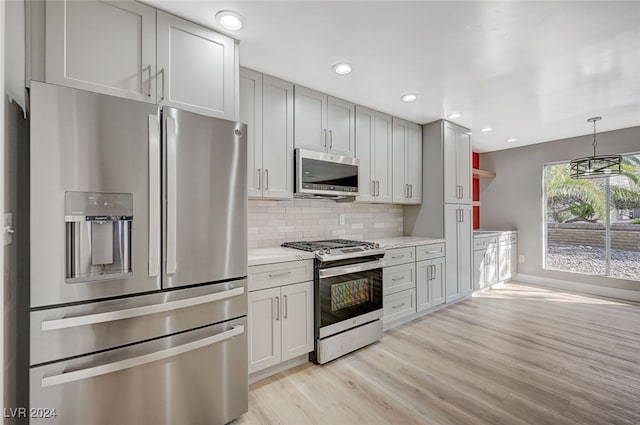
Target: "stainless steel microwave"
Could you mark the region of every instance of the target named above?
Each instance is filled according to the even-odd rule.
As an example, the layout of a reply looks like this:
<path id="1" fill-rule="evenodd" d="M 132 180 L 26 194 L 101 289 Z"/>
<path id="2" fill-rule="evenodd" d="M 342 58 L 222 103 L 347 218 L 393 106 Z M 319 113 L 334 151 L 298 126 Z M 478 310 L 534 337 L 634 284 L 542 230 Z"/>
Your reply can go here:
<path id="1" fill-rule="evenodd" d="M 337 199 L 349 197 L 354 197 L 358 195 L 358 169 L 359 163 L 358 159 L 330 153 L 319 152 L 302 149 L 295 149 L 295 197 L 310 198 L 333 198 Z"/>

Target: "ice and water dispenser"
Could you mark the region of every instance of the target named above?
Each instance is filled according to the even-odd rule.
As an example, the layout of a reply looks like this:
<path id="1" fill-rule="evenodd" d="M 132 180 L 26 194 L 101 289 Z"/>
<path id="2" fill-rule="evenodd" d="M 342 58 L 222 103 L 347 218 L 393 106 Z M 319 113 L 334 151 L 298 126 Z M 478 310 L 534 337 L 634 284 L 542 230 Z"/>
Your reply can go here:
<path id="1" fill-rule="evenodd" d="M 127 193 L 65 192 L 66 252 L 66 283 L 85 282 L 112 279 L 120 279 L 132 276 L 131 255 L 132 251 L 131 241 L 133 218 L 133 194 Z"/>

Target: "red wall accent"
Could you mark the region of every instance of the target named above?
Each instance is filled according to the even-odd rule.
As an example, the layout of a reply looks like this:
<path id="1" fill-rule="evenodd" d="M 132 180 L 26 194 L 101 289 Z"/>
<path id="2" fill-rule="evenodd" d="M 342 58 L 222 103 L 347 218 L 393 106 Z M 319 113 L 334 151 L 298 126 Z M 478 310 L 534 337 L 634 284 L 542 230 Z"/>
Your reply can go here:
<path id="1" fill-rule="evenodd" d="M 480 182 L 478 177 L 474 177 L 472 181 L 473 185 L 473 201 L 480 201 Z M 476 230 L 480 228 L 480 206 L 473 206 L 473 229 Z M 479 161 L 479 153 L 473 152 L 472 155 L 472 168 L 480 168 Z"/>

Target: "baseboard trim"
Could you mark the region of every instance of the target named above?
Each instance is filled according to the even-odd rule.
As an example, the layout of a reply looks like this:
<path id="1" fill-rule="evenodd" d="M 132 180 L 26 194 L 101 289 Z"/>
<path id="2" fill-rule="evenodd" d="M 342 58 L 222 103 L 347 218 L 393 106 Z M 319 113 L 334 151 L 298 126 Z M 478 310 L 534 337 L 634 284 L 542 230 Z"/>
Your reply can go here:
<path id="1" fill-rule="evenodd" d="M 309 354 L 307 353 L 284 362 L 278 364 L 268 368 L 254 373 L 249 376 L 248 383 L 252 384 L 279 373 L 298 366 L 309 362 Z"/>
<path id="2" fill-rule="evenodd" d="M 546 287 L 583 293 L 628 301 L 640 302 L 640 291 L 630 290 L 625 289 L 608 287 L 596 285 L 563 280 L 523 274 L 517 274 L 513 279 L 514 283 L 523 283 Z"/>

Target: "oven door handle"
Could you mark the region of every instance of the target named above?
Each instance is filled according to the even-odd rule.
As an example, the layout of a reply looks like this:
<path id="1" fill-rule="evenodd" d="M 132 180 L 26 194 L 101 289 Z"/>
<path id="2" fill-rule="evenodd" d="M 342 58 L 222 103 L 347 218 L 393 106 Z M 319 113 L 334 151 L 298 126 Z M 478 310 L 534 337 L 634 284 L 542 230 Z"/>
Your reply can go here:
<path id="1" fill-rule="evenodd" d="M 384 266 L 384 262 L 379 260 L 375 261 L 352 265 L 339 267 L 327 268 L 319 270 L 319 278 L 326 278 L 364 271 L 381 268 Z"/>

